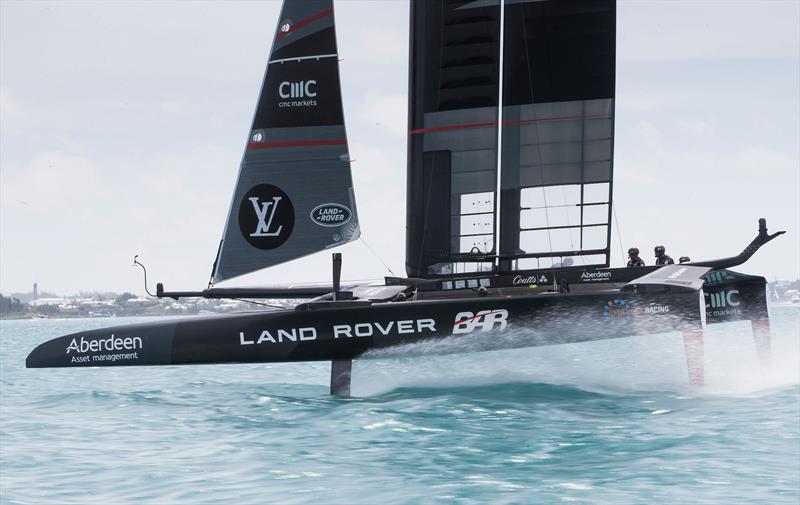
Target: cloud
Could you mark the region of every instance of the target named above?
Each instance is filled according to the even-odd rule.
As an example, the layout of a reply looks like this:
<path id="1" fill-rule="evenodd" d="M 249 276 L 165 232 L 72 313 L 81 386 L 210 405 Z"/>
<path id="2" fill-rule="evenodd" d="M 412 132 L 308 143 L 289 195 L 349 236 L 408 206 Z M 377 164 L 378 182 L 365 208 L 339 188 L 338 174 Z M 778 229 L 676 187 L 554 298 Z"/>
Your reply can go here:
<path id="1" fill-rule="evenodd" d="M 408 131 L 407 122 L 408 99 L 406 94 L 368 94 L 364 99 L 364 103 L 359 107 L 358 114 L 360 120 L 376 129 L 386 131 L 405 140 Z"/>
<path id="2" fill-rule="evenodd" d="M 36 213 L 67 212 L 71 209 L 83 207 L 88 202 L 100 200 L 107 190 L 99 175 L 96 163 L 91 159 L 58 151 L 38 153 L 31 161 L 19 170 L 10 170 L 6 166 L 2 172 L 2 203 L 4 207 L 13 206 L 20 201 L 27 201 L 29 210 Z"/>
<path id="3" fill-rule="evenodd" d="M 792 1 L 722 2 L 714 0 L 679 2 L 671 0 L 649 1 L 638 1 L 623 1 L 618 4 L 618 60 L 651 62 L 686 60 L 737 60 L 766 58 L 796 60 L 800 55 L 800 30 L 797 21 L 800 16 L 800 3 Z"/>

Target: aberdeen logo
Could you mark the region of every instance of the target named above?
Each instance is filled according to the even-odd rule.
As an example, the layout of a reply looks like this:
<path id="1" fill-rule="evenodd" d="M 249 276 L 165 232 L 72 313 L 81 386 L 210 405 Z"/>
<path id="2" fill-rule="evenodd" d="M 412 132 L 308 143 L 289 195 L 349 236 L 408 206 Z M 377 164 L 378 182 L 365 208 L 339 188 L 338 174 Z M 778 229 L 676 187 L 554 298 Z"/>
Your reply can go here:
<path id="1" fill-rule="evenodd" d="M 315 223 L 322 226 L 331 227 L 340 226 L 345 224 L 350 221 L 352 214 L 349 208 L 343 205 L 335 203 L 320 204 L 312 210 L 310 216 L 311 220 Z"/>
<path id="2" fill-rule="evenodd" d="M 239 210 L 239 226 L 243 236 L 247 242 L 259 249 L 266 250 L 274 249 L 284 244 L 291 234 L 295 223 L 294 208 L 288 196 L 278 187 L 268 184 L 261 184 L 250 189 L 241 200 Z"/>
<path id="3" fill-rule="evenodd" d="M 500 331 L 507 327 L 507 321 L 509 313 L 506 309 L 497 309 L 495 310 L 483 310 L 476 313 L 467 311 L 459 312 L 455 319 L 452 334 L 459 334 L 469 333 L 475 330 L 488 331 L 493 329 L 497 326 Z"/>
<path id="4" fill-rule="evenodd" d="M 77 353 L 97 352 L 106 351 L 134 350 L 142 348 L 142 339 L 139 337 L 117 337 L 113 334 L 108 338 L 91 339 L 87 340 L 84 336 L 79 339 L 73 338 L 66 349 L 66 354 L 69 354 L 73 351 Z"/>
<path id="5" fill-rule="evenodd" d="M 593 272 L 583 271 L 580 278 L 582 282 L 597 282 L 610 281 L 611 277 L 611 271 L 595 271 Z"/>

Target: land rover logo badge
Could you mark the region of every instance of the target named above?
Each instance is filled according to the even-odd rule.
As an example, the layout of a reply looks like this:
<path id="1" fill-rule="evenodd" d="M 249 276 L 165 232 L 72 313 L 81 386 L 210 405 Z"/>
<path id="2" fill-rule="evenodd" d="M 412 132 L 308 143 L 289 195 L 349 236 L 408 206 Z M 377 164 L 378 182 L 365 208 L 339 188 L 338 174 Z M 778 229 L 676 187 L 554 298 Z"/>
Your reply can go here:
<path id="1" fill-rule="evenodd" d="M 349 208 L 343 205 L 335 203 L 327 203 L 316 206 L 311 212 L 310 217 L 313 222 L 321 226 L 330 227 L 336 227 L 344 225 L 351 220 L 352 214 Z"/>
<path id="2" fill-rule="evenodd" d="M 285 243 L 292 233 L 295 221 L 294 209 L 290 199 L 280 188 L 269 184 L 261 184 L 250 189 L 241 200 L 239 210 L 239 226 L 242 234 L 246 241 L 258 249 L 269 250 L 279 247 Z"/>

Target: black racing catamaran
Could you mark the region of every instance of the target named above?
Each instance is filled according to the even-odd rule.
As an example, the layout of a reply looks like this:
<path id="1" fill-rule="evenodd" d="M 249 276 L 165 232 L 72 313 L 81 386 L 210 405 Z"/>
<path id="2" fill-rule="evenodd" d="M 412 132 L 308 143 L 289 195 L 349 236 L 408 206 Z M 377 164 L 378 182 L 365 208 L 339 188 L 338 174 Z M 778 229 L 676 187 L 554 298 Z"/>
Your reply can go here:
<path id="1" fill-rule="evenodd" d="M 343 285 L 340 281 L 341 256 L 334 253 L 332 285 L 220 289 L 215 283 L 356 240 L 359 230 L 344 123 L 332 0 L 285 0 L 228 216 L 208 288 L 197 292 L 168 292 L 159 283 L 157 297 L 310 299 L 291 309 L 189 318 L 86 331 L 46 341 L 28 355 L 27 367 L 63 367 L 332 361 L 331 393 L 349 395 L 352 360 L 369 351 L 422 341 L 455 342 L 471 338 L 482 350 L 549 345 L 676 331 L 683 331 L 690 382 L 703 385 L 703 327 L 708 324 L 751 319 L 759 357 L 768 362 L 770 341 L 765 278 L 727 270 L 746 261 L 758 248 L 783 232 L 768 234 L 764 218 L 759 221 L 758 236 L 736 257 L 659 267 L 609 268 L 613 172 L 616 0 L 411 0 L 406 278 L 387 278 L 380 284 Z"/>

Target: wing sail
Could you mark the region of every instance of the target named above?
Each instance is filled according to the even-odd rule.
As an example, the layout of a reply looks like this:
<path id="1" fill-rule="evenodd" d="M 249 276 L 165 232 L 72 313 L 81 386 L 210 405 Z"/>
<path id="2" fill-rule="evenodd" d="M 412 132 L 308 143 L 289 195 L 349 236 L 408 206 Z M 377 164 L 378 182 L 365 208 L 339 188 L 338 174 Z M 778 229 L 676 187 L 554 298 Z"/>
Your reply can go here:
<path id="1" fill-rule="evenodd" d="M 508 259 L 500 263 L 501 270 L 566 266 L 574 261 L 584 265 L 609 265 L 609 255 L 613 160 L 615 79 L 615 0 L 543 0 L 539 1 L 506 1 L 504 7 L 503 92 L 501 164 L 500 256 Z"/>
<path id="2" fill-rule="evenodd" d="M 416 277 L 453 273 L 453 257 L 462 254 L 489 254 L 495 251 L 495 218 L 497 179 L 497 152 L 499 103 L 500 7 L 496 0 L 492 6 L 470 0 L 411 0 L 408 168 L 406 269 L 409 276 Z"/>

